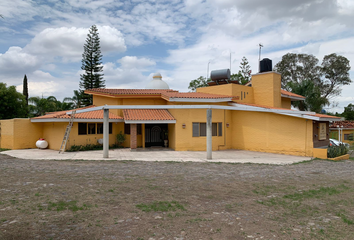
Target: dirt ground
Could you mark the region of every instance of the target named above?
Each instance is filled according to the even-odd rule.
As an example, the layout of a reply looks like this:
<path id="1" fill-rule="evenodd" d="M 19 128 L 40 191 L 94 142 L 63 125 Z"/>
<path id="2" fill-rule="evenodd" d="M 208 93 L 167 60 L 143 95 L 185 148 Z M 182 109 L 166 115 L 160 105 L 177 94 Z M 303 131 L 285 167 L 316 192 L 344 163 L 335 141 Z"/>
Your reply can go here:
<path id="1" fill-rule="evenodd" d="M 0 154 L 0 239 L 132 239 L 136 240 L 181 239 L 354 239 L 354 161 L 333 162 L 318 160 L 292 165 L 281 166 L 253 164 L 184 163 L 168 162 L 94 161 L 40 161 L 18 159 Z"/>

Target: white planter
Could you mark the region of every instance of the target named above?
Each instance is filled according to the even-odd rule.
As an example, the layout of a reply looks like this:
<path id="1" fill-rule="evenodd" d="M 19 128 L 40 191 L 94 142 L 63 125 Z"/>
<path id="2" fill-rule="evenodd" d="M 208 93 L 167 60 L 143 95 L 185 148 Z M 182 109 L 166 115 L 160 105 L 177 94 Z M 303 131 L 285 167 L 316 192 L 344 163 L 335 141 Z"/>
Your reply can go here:
<path id="1" fill-rule="evenodd" d="M 44 149 L 48 147 L 48 142 L 44 139 L 40 139 L 36 142 L 36 146 L 40 149 Z"/>

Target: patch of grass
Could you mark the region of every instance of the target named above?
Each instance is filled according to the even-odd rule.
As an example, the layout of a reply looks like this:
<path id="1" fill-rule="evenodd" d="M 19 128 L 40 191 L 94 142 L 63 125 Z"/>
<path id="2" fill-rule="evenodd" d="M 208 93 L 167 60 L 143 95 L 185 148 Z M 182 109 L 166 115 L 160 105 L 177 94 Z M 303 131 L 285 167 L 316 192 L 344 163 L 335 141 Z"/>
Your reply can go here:
<path id="1" fill-rule="evenodd" d="M 293 200 L 298 201 L 311 198 L 319 198 L 325 195 L 329 195 L 329 196 L 338 194 L 350 188 L 343 184 L 342 184 L 336 187 L 320 187 L 320 189 L 310 190 L 304 191 L 300 193 L 288 194 L 283 196 L 284 198 Z"/>
<path id="2" fill-rule="evenodd" d="M 86 210 L 90 208 L 90 205 L 83 204 L 82 206 L 78 206 L 77 203 L 77 201 L 58 201 L 60 202 L 52 203 L 54 202 L 49 202 L 47 209 L 48 210 L 55 210 L 59 212 L 59 211 L 70 210 L 74 212 L 81 210 Z"/>
<path id="3" fill-rule="evenodd" d="M 4 222 L 8 220 L 6 219 L 1 219 L 0 222 Z"/>
<path id="4" fill-rule="evenodd" d="M 343 222 L 349 225 L 353 225 L 354 223 L 354 221 L 349 219 L 348 218 L 345 214 L 341 213 L 338 213 L 337 216 L 341 218 Z"/>
<path id="5" fill-rule="evenodd" d="M 11 150 L 11 149 L 4 148 L 0 148 L 0 152 Z"/>
<path id="6" fill-rule="evenodd" d="M 39 193 L 35 193 L 35 196 L 40 197 L 41 196 L 45 196 Z"/>
<path id="7" fill-rule="evenodd" d="M 205 219 L 199 218 L 194 218 L 196 219 L 191 219 L 186 221 L 186 223 L 195 223 L 209 221 L 213 221 L 213 219 L 207 219 L 203 218 Z"/>
<path id="8" fill-rule="evenodd" d="M 183 205 L 182 205 L 176 201 L 170 201 L 172 202 L 166 201 L 156 201 L 150 204 L 140 204 L 136 205 L 136 207 L 145 212 L 151 212 L 149 211 L 160 212 L 158 211 L 163 212 L 174 211 L 181 210 L 185 211 L 186 210 Z"/>

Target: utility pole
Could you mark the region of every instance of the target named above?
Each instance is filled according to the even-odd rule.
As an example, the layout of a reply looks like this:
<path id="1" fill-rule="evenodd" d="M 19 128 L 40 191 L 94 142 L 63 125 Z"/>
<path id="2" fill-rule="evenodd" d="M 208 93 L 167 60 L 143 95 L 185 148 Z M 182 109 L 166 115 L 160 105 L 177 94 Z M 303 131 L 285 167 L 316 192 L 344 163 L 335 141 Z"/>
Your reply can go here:
<path id="1" fill-rule="evenodd" d="M 261 49 L 263 46 L 260 42 L 259 44 L 259 64 L 258 62 L 259 67 L 259 71 L 257 72 L 260 72 L 260 67 L 261 53 Z"/>

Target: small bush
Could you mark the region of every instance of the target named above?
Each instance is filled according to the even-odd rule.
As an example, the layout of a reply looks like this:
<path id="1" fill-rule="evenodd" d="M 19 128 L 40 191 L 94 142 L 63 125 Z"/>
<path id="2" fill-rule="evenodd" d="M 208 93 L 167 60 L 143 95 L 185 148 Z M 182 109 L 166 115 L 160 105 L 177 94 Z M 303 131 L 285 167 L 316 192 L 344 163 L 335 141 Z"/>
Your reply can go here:
<path id="1" fill-rule="evenodd" d="M 118 144 L 118 146 L 123 146 L 121 145 L 125 142 L 126 138 L 126 135 L 121 132 L 123 131 L 120 131 L 119 134 L 116 135 L 116 139 Z"/>
<path id="2" fill-rule="evenodd" d="M 340 144 L 340 146 L 329 146 L 327 150 L 327 157 L 329 158 L 333 158 L 344 155 L 348 153 L 348 149 L 344 144 Z"/>
<path id="3" fill-rule="evenodd" d="M 73 145 L 69 148 L 71 149 L 66 150 L 67 152 L 84 151 L 99 150 L 103 150 L 103 145 L 99 144 L 87 144 L 85 145 Z M 112 148 L 119 148 L 122 147 L 116 144 L 113 144 L 109 147 Z"/>

